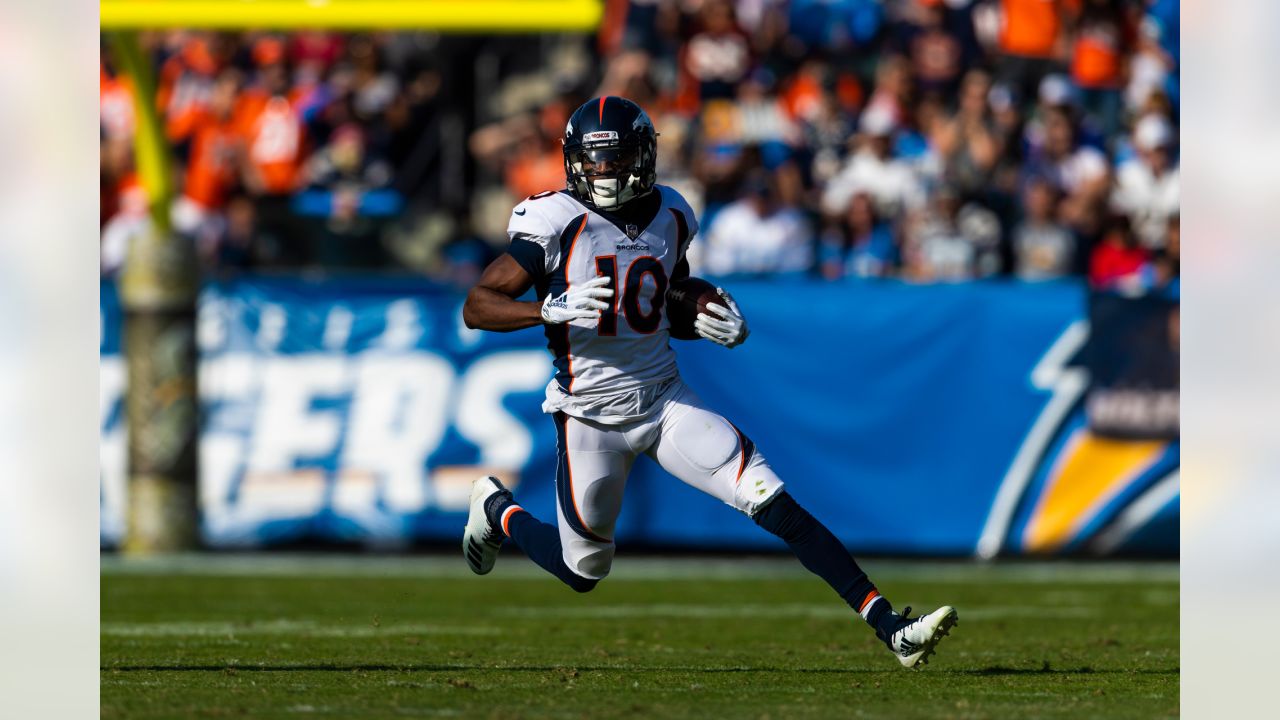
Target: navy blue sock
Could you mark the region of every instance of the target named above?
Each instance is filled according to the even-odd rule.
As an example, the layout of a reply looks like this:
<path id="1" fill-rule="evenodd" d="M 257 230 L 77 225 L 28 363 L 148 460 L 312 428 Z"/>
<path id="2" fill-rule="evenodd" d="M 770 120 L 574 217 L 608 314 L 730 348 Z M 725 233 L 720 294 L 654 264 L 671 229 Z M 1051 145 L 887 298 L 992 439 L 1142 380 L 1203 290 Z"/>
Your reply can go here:
<path id="1" fill-rule="evenodd" d="M 495 514 L 503 526 L 503 530 L 514 543 L 535 563 L 552 574 L 574 590 L 581 593 L 590 592 L 600 580 L 586 578 L 574 573 L 564 562 L 558 529 L 554 526 L 540 521 L 512 501 L 497 509 Z"/>
<path id="2" fill-rule="evenodd" d="M 896 616 L 888 599 L 881 596 L 875 586 L 834 534 L 797 503 L 787 492 L 783 491 L 752 518 L 757 524 L 785 541 L 806 569 L 822 578 L 882 637 L 887 637 L 896 627 Z"/>

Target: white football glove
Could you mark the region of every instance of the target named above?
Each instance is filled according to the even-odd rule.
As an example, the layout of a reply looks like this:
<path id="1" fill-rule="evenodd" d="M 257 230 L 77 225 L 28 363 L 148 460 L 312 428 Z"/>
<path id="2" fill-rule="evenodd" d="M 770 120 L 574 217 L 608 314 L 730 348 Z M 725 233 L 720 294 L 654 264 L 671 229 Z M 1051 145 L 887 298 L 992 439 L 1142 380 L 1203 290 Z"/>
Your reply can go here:
<path id="1" fill-rule="evenodd" d="M 717 293 L 726 301 L 724 305 L 709 303 L 706 308 L 715 315 L 700 312 L 694 322 L 695 329 L 700 336 L 731 349 L 743 343 L 749 335 L 747 324 L 736 303 L 728 293 L 721 288 L 717 288 Z"/>
<path id="2" fill-rule="evenodd" d="M 609 304 L 603 301 L 613 296 L 613 290 L 605 286 L 609 284 L 610 278 L 603 276 L 598 276 L 577 286 L 571 287 L 559 296 L 554 298 L 549 294 L 544 301 L 541 308 L 541 316 L 545 324 L 562 324 L 577 319 L 596 319 L 600 311 L 608 308 Z"/>

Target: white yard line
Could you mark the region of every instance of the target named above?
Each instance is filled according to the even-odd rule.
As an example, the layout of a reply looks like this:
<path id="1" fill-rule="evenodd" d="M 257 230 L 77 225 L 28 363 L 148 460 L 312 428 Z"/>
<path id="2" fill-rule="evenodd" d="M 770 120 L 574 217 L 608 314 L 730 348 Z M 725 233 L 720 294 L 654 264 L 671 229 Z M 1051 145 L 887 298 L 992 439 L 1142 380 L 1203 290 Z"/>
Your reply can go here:
<path id="1" fill-rule="evenodd" d="M 101 634 L 105 636 L 128 637 L 215 637 L 238 636 L 289 635 L 342 638 L 362 638 L 383 636 L 420 635 L 496 635 L 502 631 L 497 628 L 455 625 L 421 624 L 392 624 L 375 626 L 371 624 L 351 625 L 333 624 L 325 622 L 289 620 L 282 619 L 250 623 L 238 623 L 218 621 L 196 622 L 192 621 L 170 622 L 109 622 L 101 624 Z"/>
<path id="2" fill-rule="evenodd" d="M 709 619 L 728 618 L 803 618 L 848 620 L 851 614 L 849 609 L 837 602 L 824 604 L 740 605 L 680 605 L 676 604 L 522 607 L 500 608 L 496 614 L 522 618 L 568 618 L 578 620 L 644 618 Z M 961 620 L 980 620 L 1012 618 L 1074 619 L 1099 616 L 1106 608 L 1081 606 L 1023 606 L 987 606 L 961 611 Z"/>

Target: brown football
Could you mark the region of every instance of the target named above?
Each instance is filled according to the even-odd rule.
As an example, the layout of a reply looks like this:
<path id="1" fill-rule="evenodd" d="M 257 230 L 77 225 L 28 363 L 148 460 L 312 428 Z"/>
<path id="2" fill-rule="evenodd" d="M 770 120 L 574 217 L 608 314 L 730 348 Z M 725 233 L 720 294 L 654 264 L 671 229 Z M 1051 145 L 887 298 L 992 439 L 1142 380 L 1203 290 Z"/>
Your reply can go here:
<path id="1" fill-rule="evenodd" d="M 686 340 L 698 339 L 700 337 L 694 328 L 694 322 L 698 314 L 707 311 L 706 307 L 708 303 L 724 304 L 713 284 L 696 277 L 690 277 L 671 282 L 666 294 L 666 305 L 671 337 Z"/>

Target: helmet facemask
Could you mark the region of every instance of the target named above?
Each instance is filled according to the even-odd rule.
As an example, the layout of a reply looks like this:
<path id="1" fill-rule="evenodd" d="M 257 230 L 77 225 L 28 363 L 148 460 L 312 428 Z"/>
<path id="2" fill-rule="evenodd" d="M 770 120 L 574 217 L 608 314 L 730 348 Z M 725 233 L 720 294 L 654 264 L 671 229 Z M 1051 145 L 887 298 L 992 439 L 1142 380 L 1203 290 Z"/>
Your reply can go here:
<path id="1" fill-rule="evenodd" d="M 585 146 L 573 146 L 565 148 L 565 165 L 570 188 L 580 199 L 589 200 L 592 205 L 601 209 L 614 209 L 647 192 L 652 188 L 653 180 L 646 171 L 646 155 L 652 151 L 640 144 L 589 144 Z M 652 161 L 647 166 L 652 168 Z"/>

